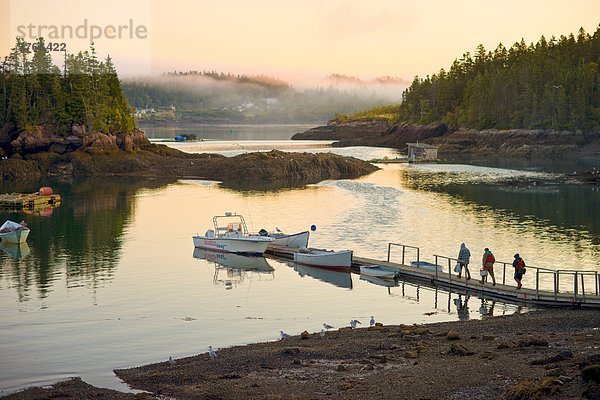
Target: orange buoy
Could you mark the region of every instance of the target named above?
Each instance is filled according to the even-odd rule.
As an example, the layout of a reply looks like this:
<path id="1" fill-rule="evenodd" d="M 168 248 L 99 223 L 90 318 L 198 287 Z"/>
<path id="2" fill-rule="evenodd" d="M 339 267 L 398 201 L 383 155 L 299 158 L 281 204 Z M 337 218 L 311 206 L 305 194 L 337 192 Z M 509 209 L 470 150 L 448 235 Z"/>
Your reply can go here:
<path id="1" fill-rule="evenodd" d="M 42 196 L 49 196 L 53 194 L 53 189 L 50 187 L 43 187 L 39 189 L 39 195 Z"/>

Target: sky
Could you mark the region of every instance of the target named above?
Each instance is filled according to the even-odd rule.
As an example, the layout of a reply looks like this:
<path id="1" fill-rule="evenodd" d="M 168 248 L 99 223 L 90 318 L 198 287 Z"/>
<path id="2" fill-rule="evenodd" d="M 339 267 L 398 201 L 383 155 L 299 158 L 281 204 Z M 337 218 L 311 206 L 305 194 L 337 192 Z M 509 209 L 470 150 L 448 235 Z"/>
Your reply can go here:
<path id="1" fill-rule="evenodd" d="M 350 75 L 370 79 L 380 76 L 395 76 L 411 81 L 416 75 L 424 76 L 448 67 L 467 50 L 472 53 L 479 43 L 491 51 L 501 42 L 508 47 L 522 38 L 528 43 L 537 41 L 543 34 L 548 38 L 577 32 L 580 27 L 593 34 L 600 21 L 600 0 L 505 0 L 501 1 L 477 0 L 370 0 L 210 0 L 0 0 L 0 54 L 5 56 L 14 43 L 14 37 L 23 33 L 26 40 L 33 41 L 37 33 L 50 34 L 50 26 L 78 28 L 86 21 L 86 38 L 67 37 L 68 30 L 54 36 L 53 42 L 66 43 L 67 51 L 84 50 L 89 44 L 92 24 L 103 32 L 93 40 L 100 56 L 110 55 L 122 76 L 159 74 L 168 71 L 205 70 L 277 76 L 298 85 L 309 84 L 333 73 Z M 125 26 L 120 37 L 114 37 L 118 26 Z M 58 60 L 62 53 L 54 52 Z M 127 35 L 136 31 L 137 36 Z"/>

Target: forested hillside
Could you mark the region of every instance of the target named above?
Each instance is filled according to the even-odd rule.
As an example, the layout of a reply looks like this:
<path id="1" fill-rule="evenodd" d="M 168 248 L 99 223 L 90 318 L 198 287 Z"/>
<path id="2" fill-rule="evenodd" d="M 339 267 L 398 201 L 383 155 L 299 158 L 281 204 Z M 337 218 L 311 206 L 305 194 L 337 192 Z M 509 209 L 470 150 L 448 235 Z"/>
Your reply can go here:
<path id="1" fill-rule="evenodd" d="M 26 131 L 36 126 L 51 124 L 56 126 L 60 134 L 68 134 L 73 124 L 83 124 L 92 131 L 113 132 L 131 132 L 135 127 L 128 103 L 121 90 L 119 79 L 110 58 L 103 61 L 98 61 L 93 45 L 89 51 L 66 55 L 66 66 L 62 71 L 53 63 L 42 37 L 37 42 L 32 45 L 19 39 L 9 55 L 3 59 L 0 74 L 0 127 L 11 125 L 13 130 Z"/>
<path id="2" fill-rule="evenodd" d="M 576 37 L 572 34 L 548 40 L 542 36 L 537 43 L 528 45 L 522 40 L 508 49 L 500 43 L 494 51 L 487 51 L 482 44 L 478 46 L 474 55 L 466 53 L 454 62 L 448 71 L 442 69 L 436 74 L 422 78 L 417 77 L 404 93 L 397 121 L 421 124 L 444 123 L 448 125 L 479 129 L 496 128 L 503 129 L 510 128 L 572 130 L 590 131 L 600 129 L 600 28 L 591 36 L 581 28 Z"/>

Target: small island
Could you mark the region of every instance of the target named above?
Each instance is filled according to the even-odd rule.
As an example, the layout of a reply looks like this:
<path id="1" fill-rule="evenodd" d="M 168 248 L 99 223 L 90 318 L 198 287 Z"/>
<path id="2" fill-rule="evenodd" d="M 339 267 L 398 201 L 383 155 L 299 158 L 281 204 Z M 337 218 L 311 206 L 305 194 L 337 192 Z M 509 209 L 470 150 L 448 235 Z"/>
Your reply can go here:
<path id="1" fill-rule="evenodd" d="M 93 46 L 89 51 L 68 55 L 63 72 L 53 63 L 41 37 L 36 46 L 27 46 L 20 38 L 4 62 L 1 74 L 0 96 L 5 101 L 0 101 L 0 177 L 4 181 L 53 177 L 124 176 L 209 179 L 232 182 L 268 182 L 280 185 L 293 185 L 313 183 L 326 179 L 354 178 L 376 171 L 376 167 L 358 159 L 330 154 L 286 153 L 280 151 L 244 154 L 230 158 L 213 154 L 188 154 L 165 146 L 150 143 L 142 131 L 136 128 L 131 109 L 122 91 L 120 82 L 110 57 L 103 61 L 98 60 Z"/>

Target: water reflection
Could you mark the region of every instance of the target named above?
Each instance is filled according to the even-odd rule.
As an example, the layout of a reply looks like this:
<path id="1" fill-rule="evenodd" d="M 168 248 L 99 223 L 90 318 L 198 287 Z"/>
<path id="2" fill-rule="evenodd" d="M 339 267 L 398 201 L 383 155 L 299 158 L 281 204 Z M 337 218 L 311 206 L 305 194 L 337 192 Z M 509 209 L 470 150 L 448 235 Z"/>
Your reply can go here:
<path id="1" fill-rule="evenodd" d="M 16 244 L 14 243 L 10 243 L 2 241 L 0 244 L 0 249 L 17 261 L 25 258 L 31 253 L 29 246 L 26 242 Z"/>
<path id="2" fill-rule="evenodd" d="M 348 271 L 340 271 L 323 268 L 313 267 L 296 263 L 290 263 L 301 278 L 308 276 L 320 281 L 345 289 L 352 289 L 352 282 L 351 273 Z"/>
<path id="3" fill-rule="evenodd" d="M 193 258 L 202 259 L 213 263 L 215 268 L 214 272 L 213 281 L 214 285 L 224 285 L 226 290 L 236 287 L 248 278 L 248 274 L 254 274 L 260 277 L 261 279 L 267 276 L 272 279 L 274 278 L 274 269 L 263 256 L 246 256 L 229 253 L 214 252 L 199 248 L 195 248 L 193 254 Z"/>
<path id="4" fill-rule="evenodd" d="M 55 192 L 60 194 L 63 200 L 61 207 L 54 209 L 52 214 L 26 215 L 22 212 L 14 213 L 0 212 L 0 220 L 11 218 L 23 219 L 28 223 L 31 233 L 25 246 L 18 247 L 2 246 L 5 254 L 0 254 L 0 277 L 9 277 L 18 284 L 19 298 L 28 299 L 27 294 L 32 286 L 37 287 L 39 298 L 45 298 L 52 289 L 53 282 L 65 275 L 67 287 L 75 287 L 84 284 L 94 288 L 106 281 L 110 281 L 119 262 L 126 227 L 132 221 L 135 208 L 136 193 L 142 188 L 163 187 L 163 183 L 131 180 L 89 179 L 75 184 L 52 182 Z M 12 187 L 24 191 L 31 190 L 30 186 L 38 182 Z M 27 256 L 26 262 L 17 261 Z"/>

